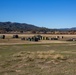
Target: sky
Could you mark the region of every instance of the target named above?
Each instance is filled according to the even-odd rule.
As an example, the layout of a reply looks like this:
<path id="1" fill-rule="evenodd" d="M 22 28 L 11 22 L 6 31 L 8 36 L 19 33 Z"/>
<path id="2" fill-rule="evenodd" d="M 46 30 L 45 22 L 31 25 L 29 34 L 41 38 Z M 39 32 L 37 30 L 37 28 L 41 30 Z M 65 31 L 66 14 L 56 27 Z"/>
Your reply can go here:
<path id="1" fill-rule="evenodd" d="M 9 21 L 13 22 L 26 23 L 35 25 L 40 27 L 53 28 L 67 28 L 76 27 L 76 0 L 0 0 L 0 22 L 5 22 Z"/>

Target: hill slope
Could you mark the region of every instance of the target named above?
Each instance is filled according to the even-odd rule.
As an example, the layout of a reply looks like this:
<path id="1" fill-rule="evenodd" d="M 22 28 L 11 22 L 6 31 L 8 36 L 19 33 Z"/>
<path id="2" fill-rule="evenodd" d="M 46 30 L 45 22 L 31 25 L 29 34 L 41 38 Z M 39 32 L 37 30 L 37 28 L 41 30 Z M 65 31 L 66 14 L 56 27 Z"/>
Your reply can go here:
<path id="1" fill-rule="evenodd" d="M 1 30 L 12 31 L 22 31 L 20 30 L 26 31 L 31 30 L 35 30 L 39 29 L 39 27 L 29 24 L 23 23 L 19 23 L 13 22 L 15 23 L 9 22 L 0 22 L 0 28 Z"/>
<path id="2" fill-rule="evenodd" d="M 55 29 L 51 29 L 43 27 L 38 27 L 34 25 L 30 24 L 23 23 L 11 22 L 0 22 L 0 30 L 7 31 L 5 32 L 16 31 L 34 31 L 32 30 L 36 31 L 40 31 L 46 33 L 48 31 L 67 31 L 72 30 L 76 31 L 76 27 L 71 28 L 67 28 Z"/>

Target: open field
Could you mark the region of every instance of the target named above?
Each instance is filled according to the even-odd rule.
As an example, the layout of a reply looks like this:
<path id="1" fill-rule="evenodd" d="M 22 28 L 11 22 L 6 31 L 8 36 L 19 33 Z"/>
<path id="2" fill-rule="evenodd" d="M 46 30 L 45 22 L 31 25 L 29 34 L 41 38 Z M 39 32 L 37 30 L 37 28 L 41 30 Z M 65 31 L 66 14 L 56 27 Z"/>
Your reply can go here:
<path id="1" fill-rule="evenodd" d="M 0 75 L 75 75 L 76 73 L 76 44 L 74 43 L 63 43 L 65 44 L 61 43 L 53 43 L 49 44 L 30 44 L 14 45 L 3 45 L 1 46 L 0 44 Z"/>
<path id="2" fill-rule="evenodd" d="M 0 39 L 0 45 L 6 45 L 19 44 L 35 44 L 33 43 L 37 44 L 46 43 L 44 44 L 49 43 L 72 43 L 68 41 L 65 40 L 72 38 L 76 38 L 76 35 L 55 35 L 45 34 L 41 34 L 41 36 L 53 38 L 52 37 L 60 36 L 59 37 L 63 36 L 64 38 L 65 39 L 55 40 L 51 41 L 53 40 L 41 40 L 38 42 L 32 42 L 34 41 L 29 42 L 31 41 L 21 40 L 22 37 L 29 38 L 27 37 L 31 37 L 35 35 L 39 35 L 37 34 L 18 34 L 19 36 L 20 37 L 16 39 L 14 38 L 15 39 L 11 38 L 14 37 L 12 36 L 16 34 L 0 34 L 0 36 L 3 35 L 5 35 L 5 39 Z M 61 40 L 62 40 L 62 41 L 61 42 Z"/>
<path id="3" fill-rule="evenodd" d="M 20 40 L 20 38 L 16 39 L 13 39 L 12 36 L 14 34 L 4 34 L 6 35 L 6 39 L 0 39 L 0 75 L 75 75 L 76 73 L 76 42 L 74 41 L 64 41 L 62 40 L 63 41 L 57 40 L 40 40 L 39 42 L 35 42 L 31 41 Z M 76 36 L 76 35 L 64 35 L 65 37 L 72 38 L 72 37 L 75 38 Z M 21 35 L 21 34 L 18 36 L 23 37 L 28 37 L 29 35 Z M 52 37 L 57 35 L 45 35 L 45 34 L 42 36 L 50 36 Z M 33 34 L 32 34 L 29 36 L 33 36 Z M 61 34 L 60 36 L 62 36 Z"/>
<path id="4" fill-rule="evenodd" d="M 70 37 L 76 37 L 76 35 L 65 35 L 67 34 L 63 35 L 57 35 L 45 34 L 41 34 L 39 35 L 51 37 L 55 36 L 59 36 Z M 21 37 L 28 37 L 33 36 L 38 34 L 17 34 Z M 6 35 L 7 39 L 9 37 L 11 37 L 15 34 L 0 34 L 1 35 Z"/>
<path id="5" fill-rule="evenodd" d="M 8 45 L 21 44 L 43 44 L 56 43 L 70 43 L 72 42 L 65 41 L 53 40 L 41 40 L 37 42 L 32 41 L 28 41 L 19 39 L 8 39 L 10 40 L 6 39 L 0 39 L 0 45 Z"/>

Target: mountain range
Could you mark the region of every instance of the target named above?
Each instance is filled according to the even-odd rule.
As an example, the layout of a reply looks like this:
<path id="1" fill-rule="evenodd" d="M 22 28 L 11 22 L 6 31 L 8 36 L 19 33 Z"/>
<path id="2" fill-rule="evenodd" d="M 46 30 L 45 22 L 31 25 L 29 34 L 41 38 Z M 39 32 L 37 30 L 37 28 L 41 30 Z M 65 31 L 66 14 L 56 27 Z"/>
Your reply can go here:
<path id="1" fill-rule="evenodd" d="M 23 30 L 24 31 L 37 30 L 39 27 L 36 26 L 31 24 L 22 23 L 12 22 L 0 22 L 0 28 L 1 30 L 12 31 L 19 31 Z"/>
<path id="2" fill-rule="evenodd" d="M 50 31 L 55 30 L 62 31 L 75 30 L 76 30 L 76 27 L 70 28 L 65 28 L 55 29 L 51 29 L 43 27 L 39 27 L 31 24 L 24 23 L 10 22 L 0 22 L 0 30 L 11 31 L 34 31 L 32 30 L 39 31 Z"/>

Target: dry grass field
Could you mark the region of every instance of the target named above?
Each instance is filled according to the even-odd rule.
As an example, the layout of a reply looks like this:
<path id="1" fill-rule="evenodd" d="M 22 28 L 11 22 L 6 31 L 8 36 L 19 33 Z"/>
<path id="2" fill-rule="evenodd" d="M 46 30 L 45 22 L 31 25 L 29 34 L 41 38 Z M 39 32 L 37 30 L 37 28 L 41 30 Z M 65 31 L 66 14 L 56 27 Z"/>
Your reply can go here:
<path id="1" fill-rule="evenodd" d="M 23 41 L 22 42 L 21 37 L 25 37 L 26 38 L 31 37 L 35 35 L 38 35 L 36 34 L 19 34 L 18 33 L 19 37 L 18 39 L 13 39 L 13 37 L 12 39 L 13 35 L 16 35 L 14 34 L 0 34 L 0 36 L 3 35 L 5 35 L 5 39 L 0 39 L 0 45 L 6 45 L 19 44 L 35 44 L 33 43 L 39 44 L 44 43 L 42 44 L 46 43 L 44 44 L 49 43 L 68 43 L 66 40 L 65 42 L 66 39 L 75 38 L 76 38 L 76 35 L 57 35 L 43 34 L 40 35 L 51 38 L 54 37 L 59 36 L 59 37 L 63 36 L 64 38 L 65 39 L 61 41 L 62 40 L 53 40 L 55 41 L 49 40 L 40 40 L 39 42 L 35 42 L 31 41 L 32 42 L 27 41 Z M 69 42 L 69 43 L 70 43 L 71 42 Z"/>
<path id="2" fill-rule="evenodd" d="M 46 40 L 42 40 L 38 42 L 33 42 L 20 40 L 20 38 L 18 39 L 11 39 L 12 34 L 7 35 L 6 33 L 7 38 L 3 40 L 4 39 L 0 39 L 0 75 L 75 75 L 76 73 L 76 42 L 74 41 L 70 42 L 66 41 L 56 41 Z M 72 35 L 67 36 L 66 34 L 66 37 L 76 37 L 75 35 L 70 36 Z M 31 36 L 33 36 L 32 34 Z"/>
<path id="3" fill-rule="evenodd" d="M 39 34 L 43 36 L 54 37 L 52 36 L 56 37 L 54 36 L 60 36 L 69 37 L 67 38 L 71 37 L 69 38 L 73 37 L 74 38 L 75 37 L 76 39 L 76 35 L 65 35 L 67 34 L 61 35 L 57 35 L 45 34 Z M 20 37 L 28 37 L 33 36 L 38 34 L 19 34 Z M 12 37 L 14 34 L 0 34 L 0 35 L 4 35 L 8 38 Z"/>

